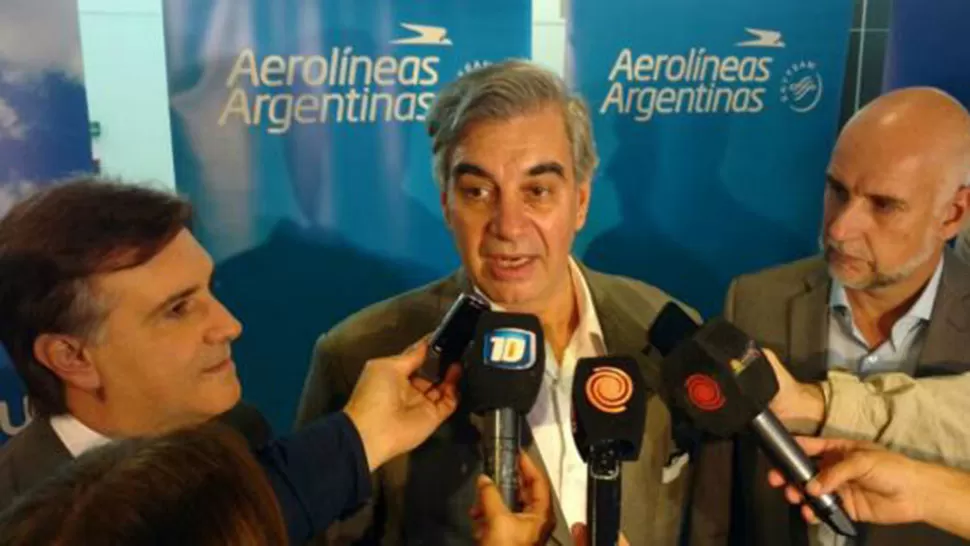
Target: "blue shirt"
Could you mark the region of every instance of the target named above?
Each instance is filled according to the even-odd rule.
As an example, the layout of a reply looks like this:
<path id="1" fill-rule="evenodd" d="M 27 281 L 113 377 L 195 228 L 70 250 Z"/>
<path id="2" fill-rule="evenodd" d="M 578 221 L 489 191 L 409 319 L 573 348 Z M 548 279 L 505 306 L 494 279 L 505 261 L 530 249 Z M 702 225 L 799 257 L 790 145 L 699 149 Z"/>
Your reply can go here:
<path id="1" fill-rule="evenodd" d="M 853 320 L 852 311 L 844 286 L 833 278 L 829 306 L 829 319 L 827 361 L 829 369 L 843 369 L 860 376 L 889 371 L 910 371 L 914 369 L 924 342 L 926 326 L 930 319 L 942 276 L 943 262 L 942 257 L 935 272 L 919 297 L 907 312 L 896 321 L 887 340 L 874 349 L 870 348 Z"/>

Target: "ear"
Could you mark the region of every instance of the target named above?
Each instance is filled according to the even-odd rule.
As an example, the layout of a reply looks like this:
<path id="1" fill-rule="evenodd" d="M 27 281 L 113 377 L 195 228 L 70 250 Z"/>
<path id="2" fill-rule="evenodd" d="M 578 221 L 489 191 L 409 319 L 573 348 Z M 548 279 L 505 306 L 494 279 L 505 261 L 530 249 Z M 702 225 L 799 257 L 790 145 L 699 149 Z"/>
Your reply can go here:
<path id="1" fill-rule="evenodd" d="M 966 187 L 961 187 L 957 192 L 951 203 L 947 206 L 943 221 L 941 228 L 941 233 L 943 240 L 949 240 L 959 234 L 965 223 L 970 209 L 970 188 Z"/>
<path id="2" fill-rule="evenodd" d="M 33 350 L 35 359 L 52 372 L 66 384 L 82 390 L 91 391 L 100 389 L 102 385 L 100 376 L 81 340 L 74 336 L 59 334 L 41 334 L 34 342 Z"/>
<path id="3" fill-rule="evenodd" d="M 580 231 L 584 226 L 587 219 L 591 194 L 591 179 L 587 179 L 583 181 L 577 181 L 577 210 L 575 230 Z"/>

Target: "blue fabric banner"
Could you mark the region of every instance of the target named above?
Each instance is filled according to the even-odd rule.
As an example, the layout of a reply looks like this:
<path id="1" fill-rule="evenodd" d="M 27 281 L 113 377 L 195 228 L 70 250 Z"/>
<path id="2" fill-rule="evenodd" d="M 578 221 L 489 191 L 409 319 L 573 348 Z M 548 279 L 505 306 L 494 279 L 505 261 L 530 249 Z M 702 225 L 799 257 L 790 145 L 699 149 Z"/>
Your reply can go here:
<path id="1" fill-rule="evenodd" d="M 462 72 L 504 58 L 530 56 L 531 4 L 525 0 L 494 0 L 489 2 L 316 0 L 310 1 L 169 0 L 165 4 L 165 30 L 177 186 L 198 208 L 197 234 L 216 260 L 216 293 L 244 324 L 244 334 L 233 348 L 246 398 L 260 407 L 277 427 L 290 427 L 315 338 L 341 319 L 371 303 L 448 273 L 459 263 L 441 216 L 438 192 L 431 175 L 431 150 L 423 123 L 438 88 Z"/>
<path id="2" fill-rule="evenodd" d="M 720 313 L 729 280 L 736 275 L 809 255 L 816 250 L 826 163 L 835 137 L 852 6 L 843 0 L 808 2 L 684 0 L 620 1 L 572 0 L 569 17 L 570 77 L 573 86 L 589 100 L 601 162 L 594 184 L 590 218 L 578 241 L 578 250 L 589 266 L 642 279 L 693 305 L 706 316 Z"/>
<path id="3" fill-rule="evenodd" d="M 970 20 L 970 3 L 965 0 L 894 0 L 892 7 L 883 83 L 886 91 L 909 86 L 933 86 L 946 90 L 970 109 L 970 44 L 966 37 L 967 25 Z"/>
<path id="4" fill-rule="evenodd" d="M 0 215 L 5 214 L 14 203 L 39 187 L 59 178 L 91 170 L 92 158 L 86 97 L 83 82 L 77 4 L 75 0 L 52 0 L 41 2 L 30 0 L 9 0 L 0 3 Z M 28 423 L 27 404 L 22 386 L 5 351 L 0 346 L 0 444 L 18 432 Z"/>

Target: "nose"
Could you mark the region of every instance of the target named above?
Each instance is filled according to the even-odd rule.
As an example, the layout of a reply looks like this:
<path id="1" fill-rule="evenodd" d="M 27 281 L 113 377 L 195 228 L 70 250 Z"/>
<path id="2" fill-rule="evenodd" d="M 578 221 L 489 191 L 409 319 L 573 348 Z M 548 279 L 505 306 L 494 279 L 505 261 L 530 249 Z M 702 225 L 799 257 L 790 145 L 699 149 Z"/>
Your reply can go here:
<path id="1" fill-rule="evenodd" d="M 528 221 L 525 206 L 520 196 L 513 192 L 507 192 L 500 197 L 495 206 L 489 228 L 491 233 L 502 240 L 516 240 L 527 229 Z"/>
<path id="2" fill-rule="evenodd" d="M 216 344 L 230 342 L 238 338 L 242 332 L 242 325 L 221 302 L 213 297 L 214 311 L 212 318 L 213 323 L 207 331 L 206 336 L 207 343 Z"/>
<path id="3" fill-rule="evenodd" d="M 828 237 L 835 241 L 847 241 L 859 237 L 864 231 L 868 222 L 868 213 L 865 209 L 866 205 L 862 199 L 852 199 L 847 202 L 837 205 L 833 205 L 835 208 L 829 212 L 829 222 L 827 228 Z"/>

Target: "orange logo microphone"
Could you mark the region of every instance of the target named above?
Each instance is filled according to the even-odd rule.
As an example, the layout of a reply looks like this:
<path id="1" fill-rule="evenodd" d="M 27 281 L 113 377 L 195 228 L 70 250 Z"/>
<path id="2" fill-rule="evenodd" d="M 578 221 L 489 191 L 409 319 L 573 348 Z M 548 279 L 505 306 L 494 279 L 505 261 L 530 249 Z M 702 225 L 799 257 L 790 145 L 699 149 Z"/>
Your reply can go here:
<path id="1" fill-rule="evenodd" d="M 627 404 L 633 395 L 633 381 L 627 373 L 616 367 L 605 366 L 596 368 L 587 380 L 585 387 L 585 394 L 588 401 L 595 409 L 607 413 L 617 414 L 627 410 Z"/>

